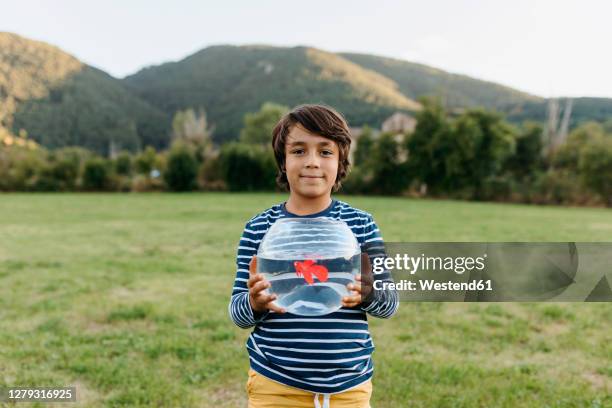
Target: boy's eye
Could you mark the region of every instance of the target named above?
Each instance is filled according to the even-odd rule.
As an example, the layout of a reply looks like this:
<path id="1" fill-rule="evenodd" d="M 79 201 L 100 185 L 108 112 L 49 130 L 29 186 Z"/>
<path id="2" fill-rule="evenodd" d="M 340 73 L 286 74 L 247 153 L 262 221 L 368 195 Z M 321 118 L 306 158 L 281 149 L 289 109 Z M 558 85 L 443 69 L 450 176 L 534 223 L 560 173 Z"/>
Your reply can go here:
<path id="1" fill-rule="evenodd" d="M 329 156 L 333 155 L 333 152 L 329 150 L 325 150 L 321 151 L 321 154 L 325 156 Z M 303 149 L 296 149 L 291 151 L 291 154 L 300 154 L 304 153 L 305 150 Z"/>

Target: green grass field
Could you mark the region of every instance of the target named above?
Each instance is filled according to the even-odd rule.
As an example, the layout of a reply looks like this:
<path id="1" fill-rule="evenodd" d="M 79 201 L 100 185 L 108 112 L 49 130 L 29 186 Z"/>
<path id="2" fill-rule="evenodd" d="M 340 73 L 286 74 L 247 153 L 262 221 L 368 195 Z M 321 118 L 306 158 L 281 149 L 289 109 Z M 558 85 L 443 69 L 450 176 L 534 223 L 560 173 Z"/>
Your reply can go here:
<path id="1" fill-rule="evenodd" d="M 248 331 L 234 327 L 226 311 L 235 272 L 235 250 L 245 222 L 256 213 L 286 198 L 280 194 L 0 194 L 0 386 L 77 386 L 78 406 L 175 406 L 244 407 L 248 360 L 244 344 Z M 376 347 L 373 407 L 597 407 L 612 406 L 612 305 L 570 303 L 506 304 L 403 303 L 392 320 L 369 319 Z M 600 209 L 547 207 L 369 197 L 339 197 L 373 214 L 387 241 L 610 241 L 612 236 L 612 210 Z"/>

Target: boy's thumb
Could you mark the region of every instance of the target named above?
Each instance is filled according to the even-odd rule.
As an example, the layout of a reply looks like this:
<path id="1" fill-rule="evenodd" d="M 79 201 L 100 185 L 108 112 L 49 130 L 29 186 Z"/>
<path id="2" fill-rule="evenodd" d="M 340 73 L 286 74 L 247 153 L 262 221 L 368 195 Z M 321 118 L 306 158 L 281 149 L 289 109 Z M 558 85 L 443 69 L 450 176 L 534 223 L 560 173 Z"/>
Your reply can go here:
<path id="1" fill-rule="evenodd" d="M 257 259 L 255 255 L 253 255 L 249 265 L 249 272 L 252 274 L 256 273 L 257 267 Z"/>

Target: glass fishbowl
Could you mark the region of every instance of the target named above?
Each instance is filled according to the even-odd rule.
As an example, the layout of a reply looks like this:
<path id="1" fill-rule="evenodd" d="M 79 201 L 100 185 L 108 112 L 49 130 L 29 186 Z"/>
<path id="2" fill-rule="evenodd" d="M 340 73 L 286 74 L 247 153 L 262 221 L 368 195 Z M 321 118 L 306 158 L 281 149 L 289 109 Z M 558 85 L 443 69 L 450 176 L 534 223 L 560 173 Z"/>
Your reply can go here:
<path id="1" fill-rule="evenodd" d="M 355 276 L 361 272 L 361 253 L 360 246 L 353 233 L 345 222 L 321 217 L 316 218 L 281 218 L 274 223 L 265 235 L 257 253 L 257 269 L 271 285 L 267 292 L 277 294 L 277 299 L 273 302 L 293 314 L 307 316 L 315 316 L 328 314 L 342 308 L 342 297 L 349 295 L 347 284 L 355 282 Z"/>

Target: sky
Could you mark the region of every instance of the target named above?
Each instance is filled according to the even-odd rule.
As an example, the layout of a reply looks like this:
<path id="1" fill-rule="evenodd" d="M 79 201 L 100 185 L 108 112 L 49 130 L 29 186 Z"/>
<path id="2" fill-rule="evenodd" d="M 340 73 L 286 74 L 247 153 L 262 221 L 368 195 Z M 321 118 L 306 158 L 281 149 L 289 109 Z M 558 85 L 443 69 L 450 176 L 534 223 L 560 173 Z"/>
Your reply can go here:
<path id="1" fill-rule="evenodd" d="M 508 1 L 488 0 L 370 1 L 354 0 L 260 1 L 130 0 L 80 1 L 66 0 L 1 0 L 0 31 L 7 31 L 55 45 L 85 62 L 120 78 L 133 73 L 144 67 L 179 60 L 207 46 L 223 44 L 264 44 L 282 46 L 307 45 L 334 52 L 357 52 L 386 56 L 425 64 L 448 71 L 498 83 L 540 96 L 589 96 L 612 97 L 612 54 L 609 50 L 612 37 L 612 2 L 591 0 L 518 0 Z"/>

